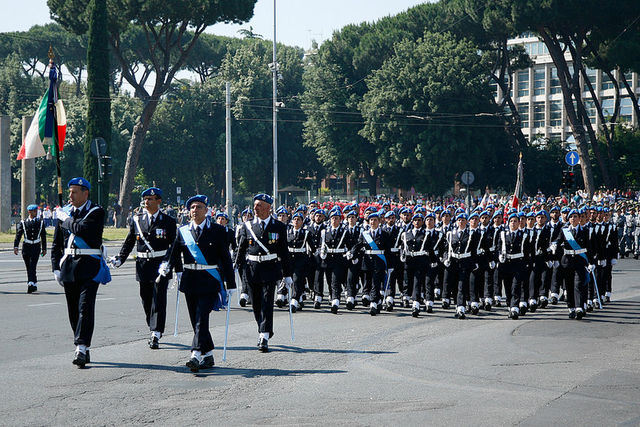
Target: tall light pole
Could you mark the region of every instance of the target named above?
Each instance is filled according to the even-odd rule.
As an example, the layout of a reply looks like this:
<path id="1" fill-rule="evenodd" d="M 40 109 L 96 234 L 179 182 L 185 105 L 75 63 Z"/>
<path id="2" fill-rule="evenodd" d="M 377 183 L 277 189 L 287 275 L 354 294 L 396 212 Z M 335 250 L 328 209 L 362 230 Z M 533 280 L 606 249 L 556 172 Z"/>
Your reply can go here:
<path id="1" fill-rule="evenodd" d="M 273 27 L 274 31 L 273 38 L 273 60 L 272 64 L 273 84 L 273 194 L 276 205 L 279 204 L 278 193 L 278 163 L 277 140 L 277 87 L 278 65 L 276 59 L 276 0 L 274 0 L 274 5 L 273 9 L 274 13 L 274 20 Z"/>

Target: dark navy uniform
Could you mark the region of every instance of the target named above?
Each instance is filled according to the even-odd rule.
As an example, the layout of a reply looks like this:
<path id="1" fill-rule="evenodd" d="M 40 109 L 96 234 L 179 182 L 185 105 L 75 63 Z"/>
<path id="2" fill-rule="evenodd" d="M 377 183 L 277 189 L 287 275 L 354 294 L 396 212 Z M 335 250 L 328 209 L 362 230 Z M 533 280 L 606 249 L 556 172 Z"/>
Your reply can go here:
<path id="1" fill-rule="evenodd" d="M 525 232 L 521 229 L 514 231 L 506 228 L 501 231 L 497 247 L 499 254 L 499 260 L 500 280 L 504 286 L 505 294 L 505 301 L 510 309 L 510 317 L 516 319 L 520 316 L 521 285 L 524 281 L 525 269 L 525 264 L 530 255 L 528 251 L 530 247 Z"/>
<path id="2" fill-rule="evenodd" d="M 359 275 L 361 266 L 361 258 L 356 258 L 347 261 L 347 275 L 346 282 L 347 304 L 347 309 L 352 309 L 355 307 L 358 288 Z M 348 225 L 346 226 L 347 232 L 344 244 L 348 251 L 351 251 L 358 242 L 360 238 L 361 231 L 361 227 L 357 224 L 352 227 Z"/>
<path id="3" fill-rule="evenodd" d="M 450 263 L 446 285 L 448 292 L 457 292 L 456 298 L 457 314 L 464 313 L 465 302 L 469 300 L 469 291 L 470 277 L 472 270 L 476 268 L 477 260 L 477 248 L 480 237 L 479 233 L 471 232 L 467 227 L 463 230 L 450 231 L 447 236 L 449 245 L 448 260 Z"/>
<path id="4" fill-rule="evenodd" d="M 339 306 L 339 302 L 343 286 L 346 280 L 346 273 L 347 261 L 344 257 L 347 251 L 345 244 L 347 228 L 343 223 L 336 228 L 328 226 L 322 231 L 320 252 L 321 256 L 321 269 L 324 273 L 326 280 L 329 285 L 333 311 L 337 313 L 337 306 Z M 318 282 L 323 283 L 322 277 Z"/>
<path id="5" fill-rule="evenodd" d="M 552 275 L 553 273 L 553 257 L 549 250 L 551 240 L 552 228 L 546 225 L 542 227 L 535 226 L 531 231 L 532 261 L 533 267 L 529 279 L 529 306 L 532 312 L 535 311 L 539 299 L 540 306 L 545 306 L 547 295 L 549 294 Z"/>
<path id="6" fill-rule="evenodd" d="M 308 228 L 304 225 L 297 230 L 291 226 L 287 231 L 287 241 L 288 249 L 291 255 L 292 277 L 293 283 L 291 307 L 293 312 L 303 307 L 305 290 L 307 278 L 307 271 L 309 264 L 309 252 L 315 251 L 315 248 L 311 248 L 308 237 Z"/>
<path id="7" fill-rule="evenodd" d="M 136 278 L 140 286 L 140 295 L 145 313 L 146 321 L 150 331 L 164 333 L 166 317 L 167 287 L 171 274 L 164 276 L 157 282 L 159 266 L 176 239 L 176 220 L 158 210 L 155 215 L 151 216 L 146 212 L 136 215 L 131 224 L 129 232 L 123 243 L 119 255 L 115 258 L 123 264 L 135 246 L 137 252 L 136 265 Z"/>
<path id="8" fill-rule="evenodd" d="M 16 227 L 16 235 L 14 241 L 14 252 L 17 253 L 21 239 L 24 235 L 24 242 L 22 246 L 22 257 L 26 266 L 28 286 L 27 292 L 30 293 L 37 291 L 37 278 L 36 269 L 39 257 L 46 255 L 46 231 L 42 220 L 36 217 L 32 219 L 28 218 L 18 223 Z"/>

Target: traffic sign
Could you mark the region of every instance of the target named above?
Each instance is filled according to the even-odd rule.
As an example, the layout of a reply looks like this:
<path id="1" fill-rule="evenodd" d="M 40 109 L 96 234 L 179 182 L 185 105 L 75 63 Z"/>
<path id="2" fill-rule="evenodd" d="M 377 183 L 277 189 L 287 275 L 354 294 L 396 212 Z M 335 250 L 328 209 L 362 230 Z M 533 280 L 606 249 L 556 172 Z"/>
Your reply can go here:
<path id="1" fill-rule="evenodd" d="M 106 153 L 107 144 L 103 137 L 98 137 L 94 139 L 93 138 L 90 148 L 91 153 L 96 157 L 100 158 L 98 157 L 105 155 Z"/>
<path id="2" fill-rule="evenodd" d="M 474 181 L 474 174 L 470 171 L 464 171 L 461 177 L 462 182 L 466 185 L 471 185 Z"/>
<path id="3" fill-rule="evenodd" d="M 565 158 L 565 162 L 570 166 L 574 166 L 578 164 L 580 158 L 578 152 L 574 151 L 570 151 L 566 154 Z"/>

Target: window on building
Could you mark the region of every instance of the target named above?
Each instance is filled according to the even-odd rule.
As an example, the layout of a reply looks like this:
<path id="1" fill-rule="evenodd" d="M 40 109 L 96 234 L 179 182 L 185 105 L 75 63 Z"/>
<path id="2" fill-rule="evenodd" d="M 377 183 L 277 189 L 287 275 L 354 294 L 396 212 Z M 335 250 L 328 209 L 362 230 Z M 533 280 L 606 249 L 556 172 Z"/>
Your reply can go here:
<path id="1" fill-rule="evenodd" d="M 517 110 L 520 116 L 521 121 L 521 125 L 524 129 L 529 127 L 529 104 L 527 103 L 519 103 L 521 104 L 517 104 Z"/>
<path id="2" fill-rule="evenodd" d="M 494 98 L 497 98 L 498 94 L 498 84 L 492 81 L 489 84 L 492 94 Z"/>
<path id="3" fill-rule="evenodd" d="M 562 102 L 558 100 L 559 101 L 550 101 L 550 126 L 554 127 L 558 127 L 562 125 Z"/>
<path id="4" fill-rule="evenodd" d="M 529 74 L 528 70 L 524 70 L 526 71 L 519 71 L 518 74 L 518 84 L 517 82 L 518 90 L 518 97 L 528 96 L 529 94 Z"/>
<path id="5" fill-rule="evenodd" d="M 631 98 L 629 97 L 622 97 L 621 99 L 620 110 L 620 119 L 623 121 L 632 122 L 633 107 Z"/>
<path id="6" fill-rule="evenodd" d="M 625 80 L 626 80 L 630 87 L 631 85 L 632 87 L 632 72 L 627 72 L 629 73 L 624 73 Z M 618 83 L 620 88 L 625 88 L 624 84 L 622 80 L 621 75 L 623 73 L 618 73 Z"/>
<path id="7" fill-rule="evenodd" d="M 603 71 L 601 75 L 601 90 L 613 89 L 614 85 L 610 78 L 608 74 Z"/>
<path id="8" fill-rule="evenodd" d="M 561 93 L 561 87 L 556 67 L 551 67 L 550 72 L 550 93 L 553 94 Z"/>
<path id="9" fill-rule="evenodd" d="M 595 105 L 595 104 L 592 100 L 588 99 L 587 99 L 585 100 L 584 101 L 584 105 L 591 123 L 595 125 L 597 112 Z"/>
<path id="10" fill-rule="evenodd" d="M 555 143 L 561 143 L 562 141 L 562 137 L 561 133 L 551 133 L 548 138 L 550 142 Z"/>
<path id="11" fill-rule="evenodd" d="M 545 127 L 545 102 L 536 102 L 533 106 L 533 118 L 534 122 L 533 127 L 539 128 L 540 127 Z"/>
<path id="12" fill-rule="evenodd" d="M 595 88 L 597 71 L 593 69 L 587 67 L 585 70 L 588 79 L 594 88 Z M 588 90 L 589 92 L 588 86 L 585 84 L 583 91 L 587 92 Z"/>
<path id="13" fill-rule="evenodd" d="M 534 72 L 534 95 L 544 95 L 545 93 L 545 72 L 544 68 L 542 69 L 535 69 Z"/>
<path id="14" fill-rule="evenodd" d="M 605 97 L 601 99 L 601 101 L 602 111 L 605 118 L 613 115 L 614 112 L 615 104 L 613 97 Z"/>

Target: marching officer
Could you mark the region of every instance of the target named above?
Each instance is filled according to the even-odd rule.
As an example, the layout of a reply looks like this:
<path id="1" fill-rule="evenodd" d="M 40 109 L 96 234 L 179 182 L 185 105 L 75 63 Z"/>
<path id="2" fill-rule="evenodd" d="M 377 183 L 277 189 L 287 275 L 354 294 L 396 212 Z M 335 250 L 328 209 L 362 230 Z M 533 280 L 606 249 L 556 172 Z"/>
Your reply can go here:
<path id="1" fill-rule="evenodd" d="M 74 342 L 76 348 L 72 363 L 83 369 L 90 361 L 90 347 L 94 328 L 95 302 L 99 283 L 109 283 L 111 279 L 108 268 L 103 258 L 102 238 L 105 215 L 104 210 L 89 199 L 90 183 L 81 176 L 68 181 L 70 207 L 68 212 L 60 208 L 56 209 L 58 221 L 54 233 L 51 251 L 52 268 L 56 281 L 64 287 L 70 324 L 74 334 Z"/>
<path id="2" fill-rule="evenodd" d="M 326 226 L 324 223 L 326 216 L 324 209 L 316 209 L 312 216 L 313 220 L 308 227 L 310 246 L 315 249 L 310 258 L 308 273 L 308 282 L 313 283 L 314 303 L 314 309 L 320 309 L 323 297 L 324 283 L 324 274 L 323 263 L 320 254 L 320 250 L 322 246 L 322 233 Z"/>
<path id="3" fill-rule="evenodd" d="M 158 278 L 160 265 L 176 238 L 176 220 L 160 211 L 162 200 L 162 190 L 156 187 L 152 187 L 143 191 L 141 195 L 143 200 L 144 210 L 133 216 L 128 235 L 125 239 L 118 255 L 114 256 L 110 260 L 112 266 L 118 268 L 125 262 L 135 246 L 137 254 L 136 259 L 136 279 L 139 283 L 140 295 L 145 313 L 145 318 L 151 334 L 147 345 L 152 349 L 158 349 L 160 339 L 164 333 L 166 318 L 167 288 L 171 274 Z"/>
<path id="4" fill-rule="evenodd" d="M 403 285 L 404 277 L 404 263 L 400 261 L 400 251 L 401 247 L 400 243 L 402 229 L 396 225 L 396 216 L 394 210 L 390 210 L 385 213 L 384 217 L 386 224 L 382 227 L 389 235 L 392 246 L 390 249 L 391 254 L 388 260 L 390 270 L 394 270 L 390 274 L 388 281 L 388 296 L 384 302 L 387 311 L 393 311 L 394 303 L 394 297 L 396 293 L 396 285 L 399 290 Z"/>
<path id="5" fill-rule="evenodd" d="M 380 224 L 379 212 L 371 212 L 368 217 L 368 222 L 369 228 L 361 233 L 358 243 L 345 255 L 350 260 L 363 257 L 363 266 L 365 269 L 365 280 L 362 297 L 363 301 L 368 300 L 370 307 L 370 315 L 374 316 L 379 313 L 379 306 L 382 302 L 380 292 L 387 275 L 387 260 L 390 254 L 391 243 L 388 233 L 381 229 Z"/>
<path id="6" fill-rule="evenodd" d="M 553 262 L 551 254 L 548 249 L 551 242 L 552 228 L 546 225 L 547 213 L 545 210 L 541 210 L 535 213 L 536 226 L 530 231 L 532 262 L 532 270 L 529 277 L 529 309 L 532 313 L 536 311 L 537 307 L 544 308 L 548 305 L 547 296 L 550 290 L 551 279 L 553 272 Z"/>
<path id="7" fill-rule="evenodd" d="M 237 265 L 246 264 L 246 277 L 251 293 L 252 306 L 259 333 L 258 350 L 262 352 L 268 352 L 268 341 L 273 335 L 273 309 L 276 284 L 284 278 L 287 287 L 293 285 L 291 262 L 287 244 L 287 227 L 270 216 L 270 210 L 274 199 L 266 194 L 257 194 L 254 198 L 255 219 L 251 222 L 247 221 L 240 230 L 238 248 L 235 261 Z"/>
<path id="8" fill-rule="evenodd" d="M 238 265 L 239 275 L 241 278 L 241 295 L 240 293 L 239 303 L 241 307 L 245 307 L 247 303 L 250 299 L 249 295 L 250 291 L 247 284 L 246 277 L 245 265 Z M 241 222 L 236 226 L 235 235 L 236 244 L 235 245 L 236 249 L 239 239 L 239 235 L 241 230 L 244 226 L 244 222 L 253 220 L 253 211 L 249 208 L 247 208 L 242 211 L 241 216 Z"/>
<path id="9" fill-rule="evenodd" d="M 18 255 L 20 241 L 24 234 L 24 242 L 22 246 L 22 256 L 26 267 L 28 284 L 27 291 L 29 294 L 37 291 L 38 284 L 36 271 L 39 255 L 46 256 L 46 231 L 43 221 L 37 217 L 37 213 L 38 205 L 32 204 L 27 206 L 28 218 L 19 222 L 16 228 L 16 234 L 14 242 L 14 254 Z"/>
<path id="10" fill-rule="evenodd" d="M 428 260 L 428 255 L 425 249 L 427 242 L 425 231 L 423 227 L 424 217 L 421 213 L 415 213 L 412 219 L 413 226 L 410 230 L 404 231 L 401 236 L 403 246 L 400 257 L 404 264 L 404 278 L 405 282 L 404 287 L 412 296 L 412 317 L 418 317 L 420 309 L 420 300 L 422 292 L 422 288 L 425 282 L 425 277 Z"/>
<path id="11" fill-rule="evenodd" d="M 315 248 L 310 249 L 308 239 L 308 228 L 304 224 L 304 215 L 303 211 L 297 211 L 292 218 L 292 225 L 287 232 L 287 237 L 288 249 L 291 257 L 293 288 L 290 303 L 292 313 L 303 308 L 304 302 L 305 287 L 307 278 L 307 270 L 309 263 L 309 252 L 313 252 Z"/>
<path id="12" fill-rule="evenodd" d="M 227 231 L 220 225 L 211 221 L 207 214 L 208 197 L 202 195 L 197 195 L 188 199 L 186 203 L 191 219 L 190 223 L 180 227 L 170 251 L 165 257 L 157 273 L 166 278 L 174 267 L 178 278 L 180 291 L 184 292 L 190 319 L 194 333 L 191 356 L 186 365 L 193 372 L 214 367 L 213 351 L 214 345 L 209 329 L 209 318 L 212 310 L 219 310 L 229 304 L 229 293 L 236 288 L 235 276 L 228 247 Z"/>
<path id="13" fill-rule="evenodd" d="M 469 299 L 469 292 L 470 276 L 477 263 L 477 252 L 478 242 L 480 237 L 478 233 L 472 232 L 467 228 L 468 216 L 464 213 L 459 213 L 456 218 L 457 229 L 448 233 L 447 240 L 449 244 L 449 249 L 446 262 L 449 272 L 448 277 L 447 288 L 457 291 L 456 302 L 457 306 L 456 311 L 456 316 L 460 319 L 465 319 L 465 304 Z"/>
<path id="14" fill-rule="evenodd" d="M 346 279 L 346 270 L 347 264 L 344 256 L 347 251 L 345 243 L 347 232 L 347 227 L 341 223 L 342 219 L 340 208 L 336 206 L 329 213 L 330 224 L 322 232 L 321 241 L 320 256 L 322 260 L 322 269 L 325 273 L 331 297 L 331 312 L 335 314 L 338 312 L 341 292 Z M 322 283 L 322 277 L 319 282 Z"/>
<path id="15" fill-rule="evenodd" d="M 517 320 L 520 314 L 521 285 L 524 279 L 526 259 L 529 255 L 527 251 L 530 246 L 527 241 L 527 237 L 524 231 L 519 227 L 520 223 L 519 217 L 517 213 L 511 213 L 508 218 L 508 228 L 501 231 L 497 249 L 499 253 L 499 277 L 504 285 L 505 293 L 505 302 L 509 308 L 509 318 Z"/>
<path id="16" fill-rule="evenodd" d="M 347 293 L 346 308 L 351 311 L 356 306 L 356 298 L 358 291 L 360 268 L 360 258 L 354 258 L 347 261 L 346 295 Z M 345 213 L 347 218 L 346 230 L 347 232 L 344 245 L 347 251 L 351 251 L 358 242 L 360 237 L 361 231 L 360 225 L 358 223 L 357 211 L 352 208 Z"/>

